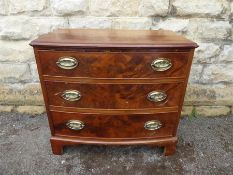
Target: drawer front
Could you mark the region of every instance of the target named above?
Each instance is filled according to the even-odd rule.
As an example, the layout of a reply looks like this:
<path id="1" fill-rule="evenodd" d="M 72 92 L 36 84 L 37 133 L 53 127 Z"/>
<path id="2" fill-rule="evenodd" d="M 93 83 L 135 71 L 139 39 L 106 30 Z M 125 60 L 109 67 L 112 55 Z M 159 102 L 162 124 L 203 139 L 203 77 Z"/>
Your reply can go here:
<path id="1" fill-rule="evenodd" d="M 79 77 L 104 78 L 151 78 L 174 77 L 182 77 L 186 76 L 187 67 L 187 63 L 189 58 L 189 52 L 157 53 L 143 53 L 139 52 L 135 53 L 125 52 L 126 53 L 114 52 L 111 53 L 107 52 L 82 52 L 48 51 L 39 51 L 39 57 L 42 69 L 42 75 L 58 76 Z"/>
<path id="2" fill-rule="evenodd" d="M 178 116 L 176 112 L 168 113 L 153 114 L 137 115 L 114 115 L 88 114 L 69 113 L 59 112 L 51 112 L 55 133 L 55 135 L 64 135 L 80 137 L 88 137 L 95 138 L 93 137 L 104 138 L 138 138 L 140 137 L 147 138 L 154 137 L 152 138 L 167 137 L 172 136 L 173 132 L 178 121 Z"/>
<path id="3" fill-rule="evenodd" d="M 48 94 L 49 105 L 69 107 L 88 108 L 118 109 L 135 109 L 142 108 L 171 107 L 178 106 L 180 102 L 181 96 L 183 92 L 183 83 L 152 84 L 89 84 L 73 83 L 55 82 L 51 82 L 47 81 L 46 86 Z"/>

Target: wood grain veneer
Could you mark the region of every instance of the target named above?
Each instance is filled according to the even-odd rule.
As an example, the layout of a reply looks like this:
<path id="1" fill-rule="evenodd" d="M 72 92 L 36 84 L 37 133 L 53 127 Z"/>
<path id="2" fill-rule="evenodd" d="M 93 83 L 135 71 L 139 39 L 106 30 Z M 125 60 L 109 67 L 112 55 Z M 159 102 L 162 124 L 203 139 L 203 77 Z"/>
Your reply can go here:
<path id="1" fill-rule="evenodd" d="M 184 77 L 186 72 L 188 68 L 187 65 L 188 59 L 187 59 L 189 52 L 181 52 L 177 53 L 171 52 L 157 52 L 153 53 L 149 52 L 93 52 L 62 51 L 45 51 L 41 50 L 43 51 L 39 51 L 39 56 L 42 68 L 42 74 L 52 76 L 82 77 L 95 78 L 151 78 L 180 77 Z M 76 58 L 79 63 L 76 69 L 70 70 L 66 70 L 59 68 L 56 64 L 57 60 L 62 57 L 67 55 Z M 155 59 L 161 57 L 170 59 L 173 65 L 170 69 L 164 72 L 157 72 L 152 69 L 151 64 Z"/>
<path id="2" fill-rule="evenodd" d="M 159 146 L 165 146 L 164 155 L 170 155 L 175 153 L 177 139 L 176 134 L 185 93 L 193 56 L 194 50 L 198 45 L 187 39 L 170 31 L 161 30 L 155 31 L 133 30 L 110 30 L 106 29 L 102 30 L 80 29 L 62 29 L 43 35 L 31 42 L 35 55 L 50 128 L 52 136 L 50 140 L 52 148 L 54 154 L 62 154 L 65 145 L 91 144 L 122 145 L 144 144 Z M 57 65 L 58 59 L 67 57 L 71 57 L 78 61 L 78 65 L 71 69 L 66 69 L 62 68 Z M 151 64 L 154 60 L 161 58 L 168 60 L 171 65 L 167 70 L 159 71 L 152 69 Z M 81 98 L 77 101 L 68 101 L 61 97 L 62 93 L 67 90 L 75 90 L 81 93 Z M 152 91 L 162 91 L 168 96 L 160 102 L 153 102 L 148 100 L 147 95 Z M 144 125 L 150 123 L 149 128 L 155 130 L 147 130 Z M 79 121 L 79 125 L 72 123 L 68 125 L 73 120 Z M 77 127 L 81 130 L 72 130 Z M 162 62 L 160 66 L 164 66 Z"/>
<path id="3" fill-rule="evenodd" d="M 79 138 L 101 138 L 122 139 L 126 139 L 147 138 L 153 138 L 172 137 L 174 133 L 173 134 L 174 128 L 173 122 L 177 122 L 178 116 L 177 112 L 165 113 L 152 114 L 148 114 L 120 115 L 113 115 L 91 114 L 74 113 L 72 112 L 68 113 L 64 112 L 55 112 L 51 112 L 51 113 L 55 130 L 55 136 L 71 136 Z M 70 129 L 66 127 L 66 122 L 73 119 L 80 120 L 84 122 L 85 126 L 82 130 L 75 131 Z M 146 130 L 143 125 L 150 120 L 158 120 L 162 122 L 162 127 L 155 131 Z"/>
<path id="4" fill-rule="evenodd" d="M 183 83 L 178 83 L 156 84 L 84 84 L 78 83 L 56 82 L 46 81 L 45 84 L 46 88 L 48 91 L 48 100 L 49 104 L 56 106 L 72 107 L 83 108 L 92 108 L 115 109 L 136 109 L 145 108 L 168 107 L 179 106 L 182 93 L 179 89 L 182 89 L 184 85 Z M 62 93 L 66 90 L 76 90 L 80 92 L 82 96 L 80 100 L 76 101 L 68 101 L 62 98 Z M 164 91 L 167 95 L 166 99 L 160 102 L 153 102 L 148 100 L 147 97 L 148 94 L 153 91 L 160 91 L 160 90 Z"/>

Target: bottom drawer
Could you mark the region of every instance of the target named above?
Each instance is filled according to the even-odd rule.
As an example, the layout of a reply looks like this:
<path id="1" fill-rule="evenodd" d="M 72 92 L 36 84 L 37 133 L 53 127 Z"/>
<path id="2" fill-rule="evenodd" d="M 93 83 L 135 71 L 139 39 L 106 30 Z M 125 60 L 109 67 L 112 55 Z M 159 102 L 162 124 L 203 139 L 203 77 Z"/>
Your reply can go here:
<path id="1" fill-rule="evenodd" d="M 143 138 L 154 138 L 167 137 L 172 136 L 175 128 L 178 121 L 178 113 L 174 112 L 168 113 L 150 114 L 118 115 L 112 115 L 90 114 L 69 113 L 61 112 L 56 112 L 52 111 L 51 114 L 53 122 L 56 137 L 60 135 L 81 137 L 90 138 Z"/>

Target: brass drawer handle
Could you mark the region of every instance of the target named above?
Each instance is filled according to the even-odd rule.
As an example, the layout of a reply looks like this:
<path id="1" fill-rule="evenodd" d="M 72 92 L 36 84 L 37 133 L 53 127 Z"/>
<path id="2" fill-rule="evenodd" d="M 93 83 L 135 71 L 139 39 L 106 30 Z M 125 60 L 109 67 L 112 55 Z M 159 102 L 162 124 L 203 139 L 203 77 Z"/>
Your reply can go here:
<path id="1" fill-rule="evenodd" d="M 81 96 L 81 93 L 79 91 L 73 90 L 67 90 L 63 92 L 61 96 L 62 98 L 68 101 L 76 101 L 80 100 Z"/>
<path id="2" fill-rule="evenodd" d="M 58 66 L 59 67 L 63 69 L 73 69 L 78 66 L 78 62 L 75 58 L 67 56 L 63 56 L 65 57 L 60 57 L 58 61 L 56 63 Z"/>
<path id="3" fill-rule="evenodd" d="M 158 58 L 154 60 L 151 64 L 152 69 L 156 71 L 165 71 L 171 68 L 172 67 L 172 63 L 171 60 L 170 60 L 166 58 Z"/>
<path id="4" fill-rule="evenodd" d="M 83 129 L 85 125 L 82 121 L 78 120 L 69 120 L 66 124 L 67 127 L 72 130 L 79 130 Z"/>
<path id="5" fill-rule="evenodd" d="M 147 95 L 147 99 L 154 102 L 160 102 L 166 99 L 167 98 L 167 94 L 165 92 L 161 91 L 153 91 L 151 92 Z"/>
<path id="6" fill-rule="evenodd" d="M 158 120 L 150 120 L 152 121 L 147 121 L 144 126 L 145 129 L 150 130 L 157 130 L 161 128 L 162 127 L 162 123 Z"/>

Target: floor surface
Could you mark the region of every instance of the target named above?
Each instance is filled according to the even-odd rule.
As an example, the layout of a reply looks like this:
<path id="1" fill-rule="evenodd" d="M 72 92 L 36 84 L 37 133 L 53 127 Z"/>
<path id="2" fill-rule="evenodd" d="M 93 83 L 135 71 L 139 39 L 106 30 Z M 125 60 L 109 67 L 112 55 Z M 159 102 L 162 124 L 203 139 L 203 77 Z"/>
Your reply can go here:
<path id="1" fill-rule="evenodd" d="M 57 156 L 52 154 L 49 142 L 50 133 L 48 127 L 46 115 L 32 116 L 13 113 L 0 113 L 0 175 L 55 175 L 109 175 L 152 175 L 156 174 L 167 175 L 203 175 L 208 174 L 212 175 L 233 174 L 233 116 L 213 118 L 195 118 L 191 120 L 187 118 L 182 119 L 179 127 L 178 134 L 179 141 L 176 154 L 165 158 L 162 153 L 162 148 L 154 148 L 143 146 L 124 146 L 120 147 L 110 146 L 90 146 L 84 145 L 76 147 L 66 147 L 62 156 Z"/>

